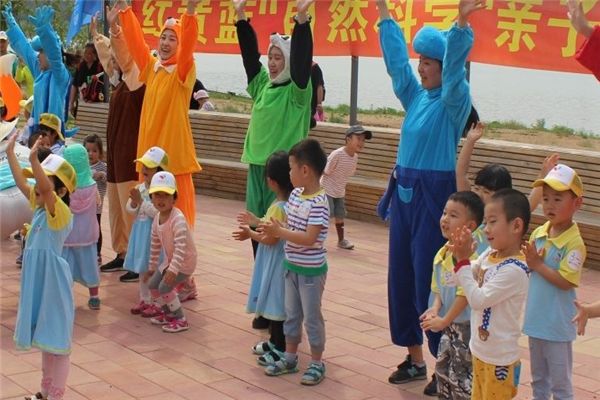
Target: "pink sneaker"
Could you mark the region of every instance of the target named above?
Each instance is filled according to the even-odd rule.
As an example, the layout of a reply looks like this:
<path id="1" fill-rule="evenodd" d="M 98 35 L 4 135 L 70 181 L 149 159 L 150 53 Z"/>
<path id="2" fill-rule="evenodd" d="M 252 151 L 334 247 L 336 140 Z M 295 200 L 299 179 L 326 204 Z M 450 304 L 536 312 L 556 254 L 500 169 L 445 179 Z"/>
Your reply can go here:
<path id="1" fill-rule="evenodd" d="M 156 304 L 152 303 L 153 304 L 149 304 L 141 313 L 141 316 L 145 318 L 151 318 L 159 315 L 162 313 L 162 309 L 158 306 Z"/>
<path id="2" fill-rule="evenodd" d="M 197 290 L 195 283 L 194 277 L 190 277 L 187 281 L 183 282 L 179 285 L 178 285 L 176 289 L 178 297 L 180 302 L 183 302 L 197 298 L 198 295 Z"/>
<path id="3" fill-rule="evenodd" d="M 189 329 L 189 325 L 186 319 L 184 318 L 180 318 L 178 319 L 172 319 L 169 323 L 162 326 L 162 330 L 165 332 L 170 333 L 176 333 L 187 330 Z"/>
<path id="4" fill-rule="evenodd" d="M 153 325 L 166 325 L 171 323 L 171 322 L 175 320 L 175 318 L 167 315 L 163 312 L 160 313 L 160 314 L 156 316 L 151 318 L 150 321 Z"/>
<path id="5" fill-rule="evenodd" d="M 142 300 L 140 302 L 130 309 L 131 314 L 138 315 L 143 313 L 144 311 L 145 310 L 151 306 L 151 304 L 146 302 Z"/>

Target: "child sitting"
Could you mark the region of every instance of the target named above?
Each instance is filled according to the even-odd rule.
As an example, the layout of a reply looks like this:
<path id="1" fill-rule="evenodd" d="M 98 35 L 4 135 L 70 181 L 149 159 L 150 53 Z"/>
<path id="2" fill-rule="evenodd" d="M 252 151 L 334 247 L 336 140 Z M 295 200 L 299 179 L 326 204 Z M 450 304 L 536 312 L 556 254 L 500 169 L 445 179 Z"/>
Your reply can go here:
<path id="1" fill-rule="evenodd" d="M 325 342 L 325 326 L 321 308 L 321 302 L 328 268 L 324 243 L 327 236 L 329 213 L 326 195 L 320 186 L 320 179 L 327 161 L 326 156 L 317 140 L 305 139 L 293 146 L 289 153 L 290 177 L 294 187 L 286 206 L 288 221 L 287 228 L 274 218 L 258 226 L 259 230 L 271 237 L 279 238 L 286 241 L 284 266 L 286 270 L 285 275 L 285 303 L 286 319 L 284 323 L 286 346 L 283 357 L 273 356 L 273 364 L 267 366 L 265 373 L 270 376 L 297 372 L 298 358 L 297 353 L 302 334 L 302 324 L 303 320 L 307 332 L 312 359 L 301 380 L 302 385 L 316 385 L 324 379 L 325 367 L 322 358 Z"/>
<path id="2" fill-rule="evenodd" d="M 283 265 L 285 257 L 284 247 L 285 241 L 264 235 L 251 229 L 250 226 L 256 227 L 261 221 L 247 210 L 239 215 L 240 230 L 233 233 L 235 240 L 244 240 L 251 238 L 259 243 L 256 256 L 251 286 L 248 297 L 247 312 L 255 314 L 257 318 L 262 317 L 269 321 L 270 337 L 268 341 L 262 341 L 253 346 L 252 350 L 254 354 L 259 355 L 258 363 L 265 366 L 274 363 L 273 357 L 283 357 L 285 349 L 285 340 L 283 325 L 286 318 L 285 312 L 284 299 L 285 270 Z M 285 205 L 293 188 L 290 180 L 288 154 L 284 151 L 279 151 L 272 154 L 268 159 L 265 167 L 267 184 L 276 195 L 276 199 L 269 208 L 262 221 L 269 221 L 273 218 L 282 224 L 286 224 Z"/>
<path id="3" fill-rule="evenodd" d="M 529 338 L 533 399 L 573 399 L 572 374 L 572 343 L 576 338 L 576 326 L 571 322 L 577 312 L 574 302 L 576 297 L 575 288 L 579 285 L 582 270 L 586 257 L 586 248 L 577 225 L 573 220 L 573 216 L 582 205 L 583 184 L 575 170 L 563 164 L 558 164 L 545 177 L 534 182 L 533 187 L 542 187 L 542 206 L 547 222 L 532 232 L 529 243 L 523 246 L 528 266 L 531 272 L 523 331 Z"/>
<path id="4" fill-rule="evenodd" d="M 473 239 L 470 230 L 466 227 L 453 234 L 450 248 L 456 260 L 455 269 L 458 284 L 462 287 L 471 309 L 471 333 L 470 348 L 473 360 L 472 399 L 508 399 L 516 397 L 520 371 L 520 352 L 518 341 L 520 334 L 520 316 L 527 296 L 528 286 L 528 269 L 521 251 L 521 243 L 523 236 L 527 231 L 530 219 L 530 211 L 527 197 L 518 191 L 511 189 L 502 189 L 494 194 L 486 205 L 484 215 L 485 226 L 484 231 L 490 244 L 491 249 L 483 254 L 475 261 L 470 260 L 473 250 Z"/>
<path id="5" fill-rule="evenodd" d="M 149 189 L 153 176 L 157 173 L 167 168 L 168 162 L 167 154 L 159 146 L 150 148 L 142 157 L 136 160 L 141 166 L 141 171 L 144 181 L 135 187 L 131 189 L 129 198 L 126 205 L 126 210 L 130 213 L 135 215 L 135 220 L 132 227 L 128 243 L 127 251 L 124 262 L 124 268 L 136 276 L 147 271 L 150 257 L 151 231 L 154 218 L 158 212 L 150 199 Z M 131 308 L 130 312 L 135 315 L 140 314 L 144 317 L 149 318 L 160 315 L 161 309 L 152 302 L 150 292 L 147 281 L 140 279 L 139 288 L 140 302 Z"/>
<path id="6" fill-rule="evenodd" d="M 458 286 L 453 273 L 455 261 L 453 254 L 448 247 L 452 242 L 451 234 L 466 226 L 469 230 L 473 231 L 483 222 L 484 204 L 476 194 L 470 191 L 453 193 L 449 198 L 444 209 L 440 222 L 442 234 L 449 241 L 438 252 L 434 259 L 433 272 L 431 287 L 433 302 L 429 309 L 421 316 L 422 328 L 426 331 L 430 330 L 436 332 L 443 331 L 438 350 L 434 379 L 438 383 L 436 392 L 439 398 L 448 399 L 471 399 L 472 364 L 471 355 L 469 350 L 470 330 L 470 310 L 462 288 Z M 478 257 L 475 252 L 472 256 Z"/>
<path id="7" fill-rule="evenodd" d="M 321 184 L 327 195 L 329 205 L 330 217 L 335 217 L 335 225 L 338 237 L 338 247 L 344 249 L 352 250 L 355 246 L 344 237 L 344 219 L 346 214 L 345 203 L 345 189 L 350 177 L 354 175 L 358 164 L 358 155 L 364 147 L 365 141 L 372 139 L 372 132 L 359 125 L 354 125 L 347 129 L 345 137 L 346 145 L 335 150 L 328 156 L 327 163 L 321 179 Z"/>
<path id="8" fill-rule="evenodd" d="M 183 310 L 175 289 L 178 284 L 188 279 L 195 272 L 197 255 L 192 233 L 188 226 L 186 219 L 182 211 L 174 206 L 177 196 L 177 187 L 174 174 L 163 171 L 157 173 L 153 176 L 149 190 L 152 202 L 158 213 L 154 219 L 152 227 L 149 269 L 145 276 L 154 301 L 162 305 L 162 313 L 150 319 L 154 325 L 162 325 L 163 332 L 174 333 L 189 330 L 189 325 L 184 315 Z M 159 259 L 162 249 L 164 253 L 164 260 L 159 264 Z"/>

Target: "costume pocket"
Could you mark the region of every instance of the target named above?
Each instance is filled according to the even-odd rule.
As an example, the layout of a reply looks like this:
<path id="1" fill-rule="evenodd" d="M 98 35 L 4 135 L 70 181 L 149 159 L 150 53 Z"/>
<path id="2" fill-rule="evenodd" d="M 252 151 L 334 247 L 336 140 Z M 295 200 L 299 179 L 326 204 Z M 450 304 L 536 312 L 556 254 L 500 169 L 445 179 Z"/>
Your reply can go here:
<path id="1" fill-rule="evenodd" d="M 399 199 L 404 203 L 410 203 L 412 199 L 413 195 L 413 188 L 406 188 L 399 184 L 397 184 L 397 191 Z"/>

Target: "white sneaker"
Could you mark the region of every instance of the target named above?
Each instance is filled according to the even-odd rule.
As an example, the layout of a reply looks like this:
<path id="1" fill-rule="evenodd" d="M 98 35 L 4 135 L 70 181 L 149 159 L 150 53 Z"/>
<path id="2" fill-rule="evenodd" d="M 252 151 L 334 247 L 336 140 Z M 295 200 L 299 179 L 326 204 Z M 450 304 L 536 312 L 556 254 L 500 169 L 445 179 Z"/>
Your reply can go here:
<path id="1" fill-rule="evenodd" d="M 354 244 L 345 239 L 339 241 L 337 246 L 342 249 L 352 250 L 354 248 Z"/>

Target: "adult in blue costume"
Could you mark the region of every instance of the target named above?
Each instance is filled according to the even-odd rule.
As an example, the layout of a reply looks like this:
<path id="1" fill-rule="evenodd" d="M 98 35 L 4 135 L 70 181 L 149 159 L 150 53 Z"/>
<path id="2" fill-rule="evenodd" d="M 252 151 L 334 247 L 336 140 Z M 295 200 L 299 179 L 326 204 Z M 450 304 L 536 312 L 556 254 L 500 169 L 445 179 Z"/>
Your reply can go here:
<path id="1" fill-rule="evenodd" d="M 36 126 L 39 122 L 39 116 L 43 113 L 51 113 L 62 118 L 65 114 L 65 102 L 70 76 L 68 71 L 63 62 L 61 44 L 58 36 L 51 25 L 55 12 L 50 6 L 43 6 L 36 9 L 35 15 L 29 17 L 30 22 L 35 26 L 36 36 L 29 42 L 12 14 L 12 7 L 9 2 L 2 12 L 8 27 L 7 33 L 12 47 L 16 54 L 24 60 L 34 77 L 34 90 L 33 110 L 32 117 Z"/>
<path id="2" fill-rule="evenodd" d="M 379 30 L 381 48 L 388 73 L 391 77 L 394 91 L 406 112 L 401 134 L 396 165 L 390 179 L 388 188 L 378 207 L 378 213 L 383 218 L 390 217 L 390 238 L 388 284 L 389 317 L 392 340 L 394 344 L 408 348 L 408 357 L 388 379 L 393 384 L 428 378 L 422 350 L 423 338 L 419 318 L 428 306 L 434 255 L 445 242 L 438 226 L 447 197 L 456 190 L 455 166 L 457 146 L 470 113 L 472 105 L 464 66 L 473 42 L 473 32 L 467 23 L 470 14 L 485 7 L 483 0 L 459 0 L 459 18 L 446 33 L 431 27 L 424 27 L 415 35 L 413 45 L 415 52 L 420 54 L 418 72 L 421 79 L 419 83 L 411 68 L 404 35 L 397 23 L 391 19 L 385 0 L 376 0 L 380 15 Z M 429 338 L 430 351 L 436 357 L 439 336 Z"/>

